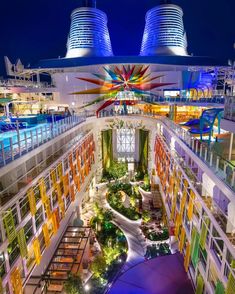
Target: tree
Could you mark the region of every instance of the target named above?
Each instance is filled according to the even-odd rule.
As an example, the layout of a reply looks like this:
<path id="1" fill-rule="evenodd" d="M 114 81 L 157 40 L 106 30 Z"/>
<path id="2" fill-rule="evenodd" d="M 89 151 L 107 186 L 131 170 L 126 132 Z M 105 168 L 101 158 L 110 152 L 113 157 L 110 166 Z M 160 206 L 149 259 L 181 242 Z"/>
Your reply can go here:
<path id="1" fill-rule="evenodd" d="M 110 177 L 114 179 L 115 180 L 116 180 L 126 175 L 127 171 L 128 171 L 127 164 L 128 163 L 122 162 L 112 162 L 111 166 L 110 167 L 107 171 L 109 173 Z"/>
<path id="2" fill-rule="evenodd" d="M 95 278 L 100 278 L 105 271 L 106 271 L 106 266 L 107 268 L 106 262 L 104 256 L 100 255 L 98 255 L 94 260 L 91 265 L 91 270 Z"/>
<path id="3" fill-rule="evenodd" d="M 145 186 L 149 186 L 150 184 L 150 179 L 148 174 L 147 173 L 144 177 L 144 182 Z"/>
<path id="4" fill-rule="evenodd" d="M 107 246 L 103 248 L 104 256 L 105 260 L 108 266 L 109 265 L 120 255 L 120 251 L 119 248 L 115 247 L 107 247 Z"/>
<path id="5" fill-rule="evenodd" d="M 84 293 L 83 288 L 82 281 L 79 275 L 70 274 L 67 280 L 64 284 L 64 289 L 67 294 L 82 294 Z"/>
<path id="6" fill-rule="evenodd" d="M 136 203 L 136 199 L 134 195 L 130 196 L 129 200 L 130 198 L 130 203 L 132 207 L 135 207 Z"/>
<path id="7" fill-rule="evenodd" d="M 151 220 L 151 216 L 149 212 L 145 210 L 144 210 L 142 214 L 142 218 L 143 222 L 147 223 L 148 222 Z"/>

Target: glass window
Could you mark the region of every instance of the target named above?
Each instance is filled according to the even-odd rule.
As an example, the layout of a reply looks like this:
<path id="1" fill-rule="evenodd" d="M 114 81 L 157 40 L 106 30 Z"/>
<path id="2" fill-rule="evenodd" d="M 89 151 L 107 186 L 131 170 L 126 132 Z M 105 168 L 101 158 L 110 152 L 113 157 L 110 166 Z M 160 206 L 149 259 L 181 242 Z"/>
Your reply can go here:
<path id="1" fill-rule="evenodd" d="M 24 227 L 24 229 L 26 241 L 28 243 L 34 234 L 32 224 L 32 219 L 30 219 L 26 224 Z"/>
<path id="2" fill-rule="evenodd" d="M 4 277 L 5 273 L 6 275 L 5 259 L 4 254 L 2 251 L 0 254 L 0 276 L 1 278 Z"/>
<path id="3" fill-rule="evenodd" d="M 66 206 L 66 210 L 67 210 L 71 202 L 70 196 L 66 196 L 68 197 L 65 197 Z"/>
<path id="4" fill-rule="evenodd" d="M 34 252 L 32 247 L 28 252 L 27 256 L 26 263 L 28 270 L 35 264 L 35 257 Z"/>
<path id="5" fill-rule="evenodd" d="M 19 223 L 18 219 L 17 210 L 16 206 L 12 206 L 14 207 L 11 207 L 11 209 L 14 221 L 15 226 L 17 226 Z"/>
<path id="6" fill-rule="evenodd" d="M 36 203 L 38 203 L 38 202 L 41 198 L 40 193 L 39 186 L 35 186 L 37 187 L 34 187 L 34 191 Z"/>
<path id="7" fill-rule="evenodd" d="M 53 206 L 54 208 L 56 204 L 58 200 L 58 198 L 57 191 L 54 191 L 53 189 L 52 194 L 52 200 Z"/>
<path id="8" fill-rule="evenodd" d="M 38 238 L 40 245 L 40 249 L 42 253 L 45 248 L 45 241 L 44 236 L 42 231 L 38 237 Z"/>
<path id="9" fill-rule="evenodd" d="M 43 212 L 42 205 L 37 211 L 35 215 L 36 228 L 38 229 L 42 223 L 43 221 Z"/>
<path id="10" fill-rule="evenodd" d="M 45 181 L 46 191 L 50 190 L 50 179 L 48 175 L 45 179 Z"/>
<path id="11" fill-rule="evenodd" d="M 66 171 L 67 170 L 69 166 L 67 157 L 64 161 L 64 170 Z"/>
<path id="12" fill-rule="evenodd" d="M 211 248 L 217 258 L 217 259 L 219 262 L 221 266 L 223 256 L 222 252 L 219 247 L 217 243 L 217 241 L 220 241 L 218 240 L 212 239 Z"/>
<path id="13" fill-rule="evenodd" d="M 206 250 L 204 250 L 201 248 L 200 247 L 199 254 L 199 258 L 202 265 L 205 271 L 206 271 L 207 259 L 207 254 Z"/>
<path id="14" fill-rule="evenodd" d="M 117 129 L 117 152 L 120 153 L 134 153 L 135 151 L 135 129 Z"/>
<path id="15" fill-rule="evenodd" d="M 30 209 L 28 198 L 26 195 L 20 202 L 20 211 L 22 219 L 29 213 Z"/>
<path id="16" fill-rule="evenodd" d="M 16 238 L 8 245 L 7 250 L 9 258 L 9 262 L 11 266 L 12 265 L 19 255 L 20 253 L 19 246 L 17 240 L 17 238 Z"/>

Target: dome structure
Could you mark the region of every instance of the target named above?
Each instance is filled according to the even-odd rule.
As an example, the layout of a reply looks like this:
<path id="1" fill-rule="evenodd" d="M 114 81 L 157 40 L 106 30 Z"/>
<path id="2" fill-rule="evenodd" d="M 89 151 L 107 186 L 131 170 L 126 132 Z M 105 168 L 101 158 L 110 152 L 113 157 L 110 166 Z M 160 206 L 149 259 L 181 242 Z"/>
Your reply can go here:
<path id="1" fill-rule="evenodd" d="M 142 43 L 140 55 L 143 56 L 166 55 L 177 55 L 184 56 L 188 55 L 187 50 L 187 41 L 186 34 L 184 29 L 183 16 L 183 10 L 179 6 L 172 4 L 168 1 L 161 1 L 159 5 L 153 8 L 147 12 L 146 17 L 146 23 Z"/>
<path id="2" fill-rule="evenodd" d="M 87 57 L 113 56 L 112 48 L 108 29 L 107 24 L 107 18 L 106 14 L 102 11 L 96 8 L 96 1 L 92 0 L 85 0 L 82 2 L 82 6 L 74 10 L 71 15 L 71 23 L 70 32 L 68 37 L 66 58 Z"/>

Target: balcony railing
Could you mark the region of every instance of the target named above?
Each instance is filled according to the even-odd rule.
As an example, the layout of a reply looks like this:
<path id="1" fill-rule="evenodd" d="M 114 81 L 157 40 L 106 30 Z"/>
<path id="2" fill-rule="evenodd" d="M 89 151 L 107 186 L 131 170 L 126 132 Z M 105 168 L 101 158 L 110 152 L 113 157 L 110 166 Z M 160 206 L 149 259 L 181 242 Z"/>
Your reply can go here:
<path id="1" fill-rule="evenodd" d="M 81 115 L 82 116 L 71 116 L 57 122 L 49 124 L 40 125 L 35 128 L 31 129 L 27 129 L 20 131 L 15 132 L 11 137 L 5 139 L 0 141 L 0 167 L 4 166 L 8 164 L 18 158 L 52 139 L 58 136 L 72 128 L 77 125 L 85 121 L 85 117 Z"/>
<path id="2" fill-rule="evenodd" d="M 217 152 L 212 151 L 210 147 L 196 138 L 192 136 L 189 132 L 185 130 L 180 126 L 176 124 L 172 121 L 166 118 L 162 118 L 161 121 L 176 134 L 176 136 L 182 140 L 198 157 L 212 169 L 217 176 L 219 178 L 227 184 L 231 189 L 235 191 L 235 165 L 221 156 L 216 153 Z"/>
<path id="3" fill-rule="evenodd" d="M 226 97 L 225 100 L 224 117 L 224 118 L 228 120 L 235 121 L 235 96 L 229 96 L 231 97 Z"/>
<path id="4" fill-rule="evenodd" d="M 104 117 L 108 117 L 113 116 L 111 117 L 126 116 L 135 116 L 137 115 L 157 118 L 159 120 L 175 133 L 175 135 L 183 141 L 202 161 L 207 164 L 210 168 L 216 175 L 219 178 L 224 182 L 235 192 L 235 166 L 232 162 L 227 160 L 220 155 L 213 151 L 211 149 L 206 143 L 202 142 L 196 138 L 192 136 L 189 132 L 169 119 L 165 117 L 156 116 L 151 113 L 146 113 L 141 112 L 130 114 L 121 114 L 115 113 L 108 111 L 106 111 L 98 116 L 101 118 Z M 88 116 L 96 115 L 92 111 Z"/>

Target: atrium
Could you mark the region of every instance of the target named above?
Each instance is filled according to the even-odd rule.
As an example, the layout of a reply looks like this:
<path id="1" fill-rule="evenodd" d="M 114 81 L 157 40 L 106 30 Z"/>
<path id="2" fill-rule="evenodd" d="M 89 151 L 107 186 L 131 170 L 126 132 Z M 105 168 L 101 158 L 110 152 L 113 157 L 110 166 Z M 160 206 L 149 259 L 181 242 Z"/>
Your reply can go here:
<path id="1" fill-rule="evenodd" d="M 44 293 L 139 294 L 235 294 L 235 70 L 228 61 L 189 54 L 182 8 L 170 1 L 156 1 L 156 6 L 149 10 L 146 15 L 142 42 L 138 56 L 114 56 L 106 13 L 99 9 L 95 0 L 84 0 L 71 14 L 71 24 L 67 42 L 67 52 L 63 58 L 40 60 L 35 64 L 26 66 L 18 59 L 14 65 L 6 55 L 5 64 L 8 78 L 0 82 L 0 294 L 40 294 Z"/>

